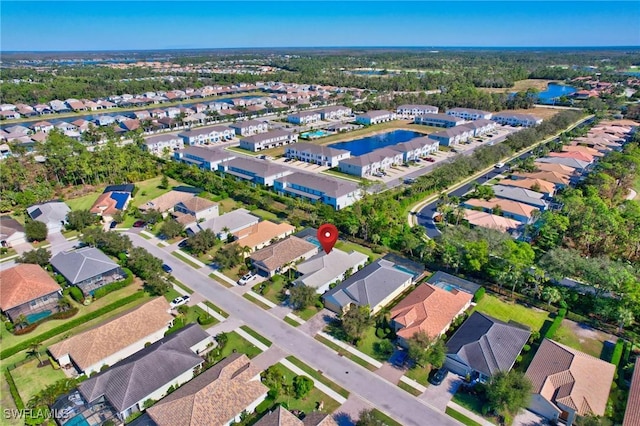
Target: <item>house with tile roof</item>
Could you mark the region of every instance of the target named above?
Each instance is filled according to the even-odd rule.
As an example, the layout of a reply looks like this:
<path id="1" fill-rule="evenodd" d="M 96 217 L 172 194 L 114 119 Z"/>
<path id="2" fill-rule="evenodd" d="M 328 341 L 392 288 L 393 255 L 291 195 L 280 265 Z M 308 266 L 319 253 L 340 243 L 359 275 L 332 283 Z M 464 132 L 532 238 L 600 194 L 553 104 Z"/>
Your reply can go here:
<path id="1" fill-rule="evenodd" d="M 223 175 L 228 174 L 240 179 L 247 180 L 253 183 L 268 186 L 273 186 L 274 180 L 280 178 L 292 173 L 292 169 L 283 166 L 266 160 L 259 160 L 243 157 L 236 158 L 223 161 L 218 165 L 218 169 Z"/>
<path id="2" fill-rule="evenodd" d="M 170 190 L 170 191 L 139 206 L 140 211 L 156 210 L 162 213 L 173 211 L 176 204 L 187 201 L 196 196 L 195 192 L 175 190 Z"/>
<path id="3" fill-rule="evenodd" d="M 551 152 L 548 156 L 552 158 L 566 158 L 575 159 L 586 162 L 591 163 L 595 160 L 595 156 L 587 153 L 576 151 L 565 151 L 561 152 Z"/>
<path id="4" fill-rule="evenodd" d="M 464 201 L 461 205 L 466 208 L 473 210 L 480 210 L 487 213 L 493 214 L 499 212 L 505 217 L 526 224 L 534 223 L 536 212 L 540 210 L 533 206 L 515 201 L 505 199 L 493 198 L 489 200 L 479 199 L 471 199 Z"/>
<path id="5" fill-rule="evenodd" d="M 461 125 L 463 126 L 471 131 L 473 137 L 478 137 L 493 131 L 496 129 L 497 125 L 494 121 L 481 118 Z"/>
<path id="6" fill-rule="evenodd" d="M 535 162 L 534 164 L 536 171 L 541 172 L 554 172 L 569 177 L 575 173 L 575 169 L 561 164 L 541 163 Z M 553 183 L 558 183 L 557 181 Z"/>
<path id="7" fill-rule="evenodd" d="M 69 285 L 77 286 L 82 291 L 85 296 L 92 295 L 99 288 L 107 284 L 124 279 L 127 275 L 120 266 L 98 249 L 94 247 L 85 247 L 79 249 L 59 252 L 50 259 L 50 262 L 55 271 L 63 276 L 67 281 Z"/>
<path id="8" fill-rule="evenodd" d="M 0 216 L 0 247 L 11 247 L 15 245 L 25 243 L 26 241 L 26 236 L 24 228 L 19 222 L 9 216 Z"/>
<path id="9" fill-rule="evenodd" d="M 339 161 L 350 158 L 351 153 L 347 150 L 332 148 L 328 146 L 324 146 L 308 143 L 300 142 L 287 146 L 285 149 L 285 155 L 286 157 L 313 164 L 332 167 L 338 166 Z"/>
<path id="10" fill-rule="evenodd" d="M 640 357 L 637 356 L 635 364 L 629 392 L 625 414 L 623 421 L 622 426 L 634 426 L 640 424 Z"/>
<path id="11" fill-rule="evenodd" d="M 121 314 L 95 327 L 49 346 L 48 351 L 64 369 L 73 368 L 80 374 L 84 373 L 88 376 L 94 372 L 99 372 L 103 365 L 112 365 L 142 349 L 147 345 L 155 342 L 163 338 L 166 331 L 172 324 L 173 317 L 169 312 L 169 304 L 163 297 L 159 297 Z"/>
<path id="12" fill-rule="evenodd" d="M 546 210 L 549 207 L 548 202 L 544 198 L 544 194 L 527 189 L 496 184 L 492 186 L 496 198 L 510 200 L 529 205 L 534 207 L 542 211 Z"/>
<path id="13" fill-rule="evenodd" d="M 369 306 L 372 316 L 412 285 L 415 276 L 397 267 L 395 263 L 384 259 L 378 259 L 352 275 L 337 286 L 325 293 L 322 297 L 326 308 L 339 314 L 347 311 L 353 306 Z"/>
<path id="14" fill-rule="evenodd" d="M 541 179 L 553 183 L 558 190 L 564 188 L 570 184 L 572 180 L 572 176 L 568 175 L 563 172 L 555 171 L 546 171 L 541 169 L 541 171 L 534 172 L 520 173 L 514 173 L 511 175 L 511 179 Z M 548 164 L 550 166 L 557 166 L 566 167 L 559 164 Z M 548 168 L 543 166 L 542 166 L 542 168 Z M 545 164 L 547 163 L 539 163 L 541 164 Z M 550 169 L 554 167 L 550 167 Z"/>
<path id="15" fill-rule="evenodd" d="M 506 186 L 517 187 L 527 189 L 534 191 L 539 192 L 543 194 L 548 198 L 553 197 L 554 193 L 555 195 L 556 185 L 553 183 L 542 179 L 534 178 L 526 178 L 522 179 L 504 179 L 500 180 L 500 184 Z"/>
<path id="16" fill-rule="evenodd" d="M 514 322 L 505 323 L 488 315 L 476 311 L 464 322 L 446 343 L 447 353 L 445 360 L 445 367 L 456 374 L 463 376 L 469 375 L 477 378 L 481 381 L 486 381 L 497 372 L 511 370 L 518 356 L 532 333 L 524 326 Z"/>
<path id="17" fill-rule="evenodd" d="M 336 426 L 338 425 L 331 415 L 317 411 L 309 413 L 305 413 L 305 417 L 301 420 L 281 405 L 278 405 L 275 409 L 264 415 L 254 426 Z"/>
<path id="18" fill-rule="evenodd" d="M 238 245 L 249 248 L 251 252 L 261 249 L 272 243 L 273 241 L 280 240 L 295 232 L 295 227 L 286 223 L 274 223 L 267 220 L 263 220 L 244 229 L 237 231 L 233 234 L 237 241 Z"/>
<path id="19" fill-rule="evenodd" d="M 199 355 L 213 342 L 212 337 L 197 324 L 190 324 L 146 347 L 113 365 L 109 368 L 79 384 L 78 389 L 84 400 L 90 405 L 109 404 L 117 413 L 118 418 L 123 420 L 135 413 L 145 409 L 144 404 L 147 400 L 158 400 L 165 396 L 170 387 L 176 388 L 194 378 L 194 370 L 202 365 L 204 361 Z"/>
<path id="20" fill-rule="evenodd" d="M 614 365 L 549 339 L 544 339 L 529 366 L 526 373 L 533 386 L 533 394 L 528 409 L 554 422 L 561 422 L 567 425 L 571 426 L 578 416 L 604 416 L 607 405 L 607 401 L 616 370 Z"/>
<path id="21" fill-rule="evenodd" d="M 41 266 L 33 264 L 19 264 L 11 268 L 0 271 L 0 309 L 14 324 L 21 315 L 25 316 L 28 322 L 32 323 L 53 313 L 58 311 L 57 303 L 61 297 L 62 289 Z"/>
<path id="22" fill-rule="evenodd" d="M 330 284 L 343 281 L 347 276 L 356 272 L 365 265 L 368 260 L 368 256 L 356 251 L 352 251 L 349 253 L 334 248 L 327 254 L 322 251 L 297 266 L 296 269 L 301 276 L 294 281 L 294 285 L 304 285 L 315 288 L 317 294 L 322 294 L 329 290 Z"/>
<path id="23" fill-rule="evenodd" d="M 318 246 L 298 237 L 290 236 L 289 237 L 259 250 L 250 255 L 251 263 L 260 275 L 270 277 L 278 273 L 284 273 L 298 261 L 303 261 L 318 253 Z"/>
<path id="24" fill-rule="evenodd" d="M 461 143 L 466 141 L 474 136 L 474 131 L 471 129 L 463 125 L 458 125 L 460 126 L 451 127 L 439 132 L 429 134 L 428 137 L 436 141 L 441 145 L 445 146 L 449 146 Z"/>
<path id="25" fill-rule="evenodd" d="M 219 207 L 218 203 L 199 197 L 195 196 L 182 201 L 178 201 L 173 207 L 172 216 L 181 223 L 186 224 L 190 224 L 197 221 L 205 221 L 217 218 L 219 214 Z"/>
<path id="26" fill-rule="evenodd" d="M 269 388 L 260 382 L 260 371 L 245 354 L 234 353 L 216 364 L 174 392 L 159 401 L 146 411 L 157 426 L 225 426 L 239 421 L 243 412 L 252 413 L 259 404 L 266 399 Z"/>
<path id="27" fill-rule="evenodd" d="M 592 167 L 590 162 L 577 159 L 573 158 L 562 158 L 549 156 L 540 158 L 535 162 L 544 163 L 561 164 L 576 169 L 580 173 L 585 173 Z"/>
<path id="28" fill-rule="evenodd" d="M 109 221 L 113 215 L 119 212 L 125 211 L 131 198 L 131 192 L 123 191 L 117 191 L 113 191 L 103 192 L 97 199 L 89 211 L 92 213 L 103 217 L 105 221 Z"/>
<path id="29" fill-rule="evenodd" d="M 222 240 L 226 240 L 228 236 L 242 231 L 254 225 L 258 224 L 259 218 L 251 214 L 248 210 L 240 208 L 216 217 L 211 218 L 202 222 L 194 223 L 187 227 L 187 234 L 194 234 L 208 228 Z"/>
<path id="30" fill-rule="evenodd" d="M 27 208 L 27 213 L 32 220 L 36 220 L 45 223 L 47 226 L 48 232 L 60 232 L 64 227 L 67 215 L 70 211 L 70 208 L 63 202 L 49 202 L 47 203 L 33 205 Z"/>
<path id="31" fill-rule="evenodd" d="M 391 324 L 394 328 L 401 344 L 406 344 L 407 339 L 411 338 L 415 333 L 423 332 L 432 339 L 436 339 L 446 332 L 453 320 L 464 312 L 470 305 L 474 295 L 457 289 L 445 289 L 428 284 L 421 284 L 394 307 L 390 312 Z"/>
<path id="32" fill-rule="evenodd" d="M 518 221 L 504 217 L 481 211 L 465 209 L 463 213 L 464 214 L 463 218 L 471 227 L 479 227 L 496 230 L 500 232 L 506 233 L 515 231 L 521 227 L 522 223 Z"/>
<path id="33" fill-rule="evenodd" d="M 256 134 L 254 135 L 245 137 L 240 140 L 240 148 L 255 152 L 278 147 L 283 146 L 297 142 L 298 138 L 298 134 L 290 131 L 280 129 L 276 129 L 268 132 Z"/>

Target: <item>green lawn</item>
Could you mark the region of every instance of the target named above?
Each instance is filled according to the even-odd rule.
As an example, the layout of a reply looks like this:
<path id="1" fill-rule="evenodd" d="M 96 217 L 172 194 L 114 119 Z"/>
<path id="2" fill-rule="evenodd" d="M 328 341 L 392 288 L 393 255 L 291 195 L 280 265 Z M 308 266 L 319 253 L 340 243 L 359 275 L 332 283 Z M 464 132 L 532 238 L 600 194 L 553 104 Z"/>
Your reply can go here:
<path id="1" fill-rule="evenodd" d="M 89 210 L 97 199 L 99 195 L 104 191 L 101 190 L 97 190 L 81 197 L 68 200 L 65 201 L 71 210 Z"/>
<path id="2" fill-rule="evenodd" d="M 255 215 L 259 217 L 264 220 L 267 220 L 278 223 L 281 222 L 281 221 L 276 214 L 260 209 L 256 209 L 251 211 L 251 214 Z"/>
<path id="3" fill-rule="evenodd" d="M 275 275 L 267 281 L 258 284 L 253 287 L 253 291 L 261 295 L 272 302 L 276 304 L 282 303 L 284 297 L 283 292 L 284 286 L 286 282 L 284 277 L 281 275 Z"/>
<path id="4" fill-rule="evenodd" d="M 369 326 L 366 330 L 362 338 L 358 342 L 356 348 L 362 352 L 366 354 L 379 361 L 387 361 L 388 357 L 380 355 L 376 350 L 376 345 L 383 341 L 385 339 L 378 338 L 375 333 L 377 328 L 374 326 Z"/>
<path id="5" fill-rule="evenodd" d="M 59 380 L 65 378 L 65 374 L 59 369 L 55 371 L 51 365 L 47 365 L 42 367 L 38 367 L 38 360 L 33 360 L 10 371 L 22 399 L 26 403 L 41 390 L 47 386 L 54 383 Z"/>
<path id="6" fill-rule="evenodd" d="M 243 206 L 238 202 L 236 201 L 231 198 L 228 198 L 218 201 L 219 205 L 219 214 L 221 215 L 225 213 L 227 213 L 238 208 Z"/>
<path id="7" fill-rule="evenodd" d="M 603 342 L 597 339 L 590 339 L 583 336 L 577 336 L 568 324 L 567 320 L 563 320 L 562 324 L 555 334 L 553 340 L 591 355 L 597 358 L 601 355 L 604 344 Z"/>
<path id="8" fill-rule="evenodd" d="M 424 386 L 429 386 L 428 379 L 431 370 L 431 366 L 423 367 L 416 366 L 416 367 L 408 369 L 404 375 L 409 378 L 414 380 Z"/>
<path id="9" fill-rule="evenodd" d="M 376 260 L 384 254 L 377 254 L 367 247 L 362 246 L 348 241 L 339 240 L 335 246 L 338 249 L 343 251 L 350 252 L 353 250 L 364 254 L 368 256 L 371 260 Z"/>
<path id="10" fill-rule="evenodd" d="M 372 416 L 382 424 L 382 425 L 387 426 L 402 426 L 401 424 L 377 409 L 373 409 L 372 412 Z"/>
<path id="11" fill-rule="evenodd" d="M 407 384 L 401 381 L 397 383 L 398 387 L 411 394 L 414 396 L 419 396 L 423 393 L 422 392 Z"/>
<path id="12" fill-rule="evenodd" d="M 135 197 L 131 202 L 131 206 L 137 207 L 161 195 L 170 191 L 172 187 L 182 185 L 181 183 L 173 179 L 169 178 L 169 186 L 165 189 L 158 188 L 162 180 L 162 176 L 156 176 L 158 177 L 135 183 L 138 190 Z"/>
<path id="13" fill-rule="evenodd" d="M 268 310 L 272 308 L 261 301 L 257 299 L 249 293 L 245 293 L 242 297 L 250 301 L 265 310 Z"/>
<path id="14" fill-rule="evenodd" d="M 349 398 L 349 392 L 345 389 L 341 387 L 327 378 L 319 372 L 315 370 L 292 355 L 285 358 L 297 367 L 306 372 L 310 376 L 338 393 L 345 398 Z"/>
<path id="15" fill-rule="evenodd" d="M 237 352 L 246 354 L 249 358 L 253 358 L 263 352 L 257 347 L 252 344 L 235 332 L 227 332 L 228 340 L 226 344 L 223 349 L 219 351 L 218 355 L 216 358 L 220 360 L 228 356 L 234 352 L 234 348 L 236 352 Z M 218 349 L 214 349 L 215 352 Z"/>
<path id="16" fill-rule="evenodd" d="M 467 426 L 481 426 L 481 424 L 469 418 L 455 410 L 449 407 L 446 407 L 445 412 L 446 414 L 462 423 Z"/>
<path id="17" fill-rule="evenodd" d="M 180 293 L 173 288 L 169 288 L 169 289 L 164 295 L 164 296 L 168 302 L 170 302 L 181 295 Z"/>
<path id="18" fill-rule="evenodd" d="M 0 260 L 5 259 L 12 256 L 14 256 L 18 253 L 13 248 L 9 248 L 7 251 L 7 253 L 0 255 Z"/>
<path id="19" fill-rule="evenodd" d="M 478 311 L 489 315 L 506 322 L 512 320 L 528 326 L 533 330 L 539 331 L 542 327 L 545 321 L 549 319 L 549 313 L 544 311 L 533 308 L 528 308 L 522 305 L 512 302 L 505 302 L 494 296 L 486 294 L 474 309 Z"/>
<path id="20" fill-rule="evenodd" d="M 243 324 L 240 328 L 248 334 L 266 346 L 269 347 L 272 345 L 272 342 L 254 330 L 247 326 Z"/>
<path id="21" fill-rule="evenodd" d="M 216 312 L 222 316 L 226 318 L 230 315 L 217 306 L 212 303 L 208 301 L 204 301 L 204 304 L 209 308 Z"/>
<path id="22" fill-rule="evenodd" d="M 297 316 L 306 321 L 308 320 L 319 312 L 320 312 L 321 308 L 319 308 L 314 305 L 306 308 L 302 310 L 296 311 L 293 313 Z"/>

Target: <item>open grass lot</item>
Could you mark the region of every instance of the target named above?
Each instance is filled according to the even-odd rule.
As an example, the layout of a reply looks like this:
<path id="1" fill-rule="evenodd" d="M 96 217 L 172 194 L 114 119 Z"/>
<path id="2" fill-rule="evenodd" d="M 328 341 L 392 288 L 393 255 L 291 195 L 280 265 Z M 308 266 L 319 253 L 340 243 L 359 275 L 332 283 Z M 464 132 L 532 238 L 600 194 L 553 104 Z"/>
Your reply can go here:
<path id="1" fill-rule="evenodd" d="M 276 214 L 260 209 L 256 209 L 251 211 L 251 215 L 252 214 L 259 217 L 264 220 L 268 220 L 277 223 L 281 222 L 281 221 Z"/>
<path id="2" fill-rule="evenodd" d="M 236 201 L 231 198 L 228 198 L 218 201 L 219 205 L 219 211 L 220 215 L 227 213 L 231 211 L 240 207 L 242 207 L 239 202 Z"/>
<path id="3" fill-rule="evenodd" d="M 285 283 L 284 277 L 280 275 L 276 275 L 267 281 L 258 284 L 253 287 L 254 291 L 259 294 L 276 304 L 282 303 L 283 299 L 283 291 Z M 259 290 L 263 287 L 264 285 L 264 290 Z"/>
<path id="4" fill-rule="evenodd" d="M 69 206 L 71 210 L 86 210 L 90 209 L 100 194 L 103 194 L 101 189 L 92 192 L 81 197 L 76 198 L 64 201 Z"/>
<path id="5" fill-rule="evenodd" d="M 551 108 L 543 106 L 535 105 L 533 109 L 520 109 L 509 111 L 509 112 L 525 114 L 532 114 L 543 119 L 543 120 L 547 120 L 553 117 L 563 111 L 560 109 Z"/>
<path id="6" fill-rule="evenodd" d="M 513 302 L 505 302 L 492 295 L 486 294 L 474 309 L 478 311 L 489 315 L 503 321 L 508 322 L 512 320 L 528 326 L 533 330 L 539 331 L 542 327 L 545 321 L 549 319 L 549 313 L 535 308 L 528 308 Z"/>
<path id="7" fill-rule="evenodd" d="M 42 367 L 38 367 L 38 359 L 32 361 L 22 365 L 10 371 L 22 400 L 26 403 L 41 390 L 47 386 L 52 384 L 61 379 L 65 379 L 65 374 L 59 369 L 55 371 L 51 365 L 46 365 Z"/>
<path id="8" fill-rule="evenodd" d="M 553 339 L 558 342 L 591 355 L 600 359 L 604 346 L 604 342 L 608 340 L 615 341 L 615 337 L 603 332 L 582 325 L 566 319 L 564 319 L 561 326 L 556 332 Z"/>
<path id="9" fill-rule="evenodd" d="M 513 87 L 507 88 L 479 88 L 477 89 L 484 92 L 493 93 L 508 93 L 512 92 L 525 91 L 528 89 L 535 89 L 541 91 L 545 91 L 549 83 L 553 82 L 553 80 L 526 79 L 524 80 L 520 80 L 515 82 Z"/>
<path id="10" fill-rule="evenodd" d="M 161 175 L 145 181 L 138 182 L 135 184 L 138 189 L 136 196 L 131 203 L 135 208 L 161 195 L 170 191 L 172 187 L 181 185 L 179 182 L 173 179 L 169 179 L 169 186 L 165 189 L 158 188 L 162 179 Z"/>
<path id="11" fill-rule="evenodd" d="M 376 350 L 377 345 L 385 339 L 378 338 L 375 333 L 376 329 L 375 326 L 369 326 L 366 330 L 362 338 L 358 342 L 356 346 L 357 349 L 366 354 L 379 361 L 385 361 L 389 358 L 381 355 Z"/>
<path id="12" fill-rule="evenodd" d="M 344 241 L 345 240 L 340 240 L 336 243 L 335 248 L 346 252 L 350 252 L 354 250 L 358 252 L 362 253 L 368 256 L 372 260 L 376 260 L 384 255 L 375 253 L 370 249 L 366 247 L 350 242 Z"/>

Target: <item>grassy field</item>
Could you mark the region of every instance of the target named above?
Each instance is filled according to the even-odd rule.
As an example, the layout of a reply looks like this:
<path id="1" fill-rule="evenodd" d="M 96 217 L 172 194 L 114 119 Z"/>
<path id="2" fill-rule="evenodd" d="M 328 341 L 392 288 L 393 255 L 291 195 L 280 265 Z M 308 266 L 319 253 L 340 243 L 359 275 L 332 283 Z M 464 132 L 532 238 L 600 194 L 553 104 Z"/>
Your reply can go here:
<path id="1" fill-rule="evenodd" d="M 507 88 L 479 88 L 477 89 L 484 92 L 493 93 L 508 93 L 512 92 L 525 91 L 528 89 L 535 89 L 541 91 L 545 91 L 549 83 L 553 82 L 553 80 L 526 79 L 524 80 L 520 80 L 515 82 L 513 87 Z"/>
<path id="2" fill-rule="evenodd" d="M 267 220 L 278 223 L 281 222 L 281 221 L 276 214 L 260 209 L 256 209 L 251 211 L 251 215 L 252 214 L 259 217 L 264 220 Z"/>
<path id="3" fill-rule="evenodd" d="M 285 283 L 284 277 L 280 275 L 276 275 L 267 281 L 260 283 L 253 287 L 254 291 L 259 294 L 276 304 L 282 303 L 283 299 L 283 291 Z M 260 289 L 264 285 L 264 292 L 261 293 Z"/>
<path id="4" fill-rule="evenodd" d="M 236 201 L 231 198 L 227 198 L 220 201 L 218 201 L 219 205 L 219 214 L 221 215 L 229 212 L 240 207 L 242 207 L 239 202 Z"/>
<path id="5" fill-rule="evenodd" d="M 22 399 L 26 403 L 41 390 L 61 379 L 65 379 L 65 374 L 59 369 L 55 371 L 51 365 L 46 365 L 42 367 L 38 367 L 38 362 L 35 358 L 33 361 L 22 365 L 12 370 L 11 374 Z"/>
<path id="6" fill-rule="evenodd" d="M 489 315 L 506 322 L 512 320 L 528 326 L 533 330 L 539 331 L 542 327 L 545 321 L 549 319 L 549 313 L 545 311 L 530 308 L 511 302 L 505 302 L 492 295 L 486 294 L 483 299 L 476 305 L 475 310 Z"/>
<path id="7" fill-rule="evenodd" d="M 484 418 L 491 423 L 495 423 L 493 419 L 488 417 L 482 416 L 482 408 L 483 402 L 476 396 L 468 394 L 463 394 L 459 392 L 453 396 L 453 401 L 472 412 Z"/>
<path id="8" fill-rule="evenodd" d="M 138 189 L 136 197 L 132 200 L 131 205 L 137 207 L 170 191 L 172 187 L 181 185 L 181 183 L 173 179 L 169 179 L 169 184 L 168 188 L 164 189 L 159 188 L 162 179 L 161 175 L 157 177 L 144 181 L 135 184 Z"/>
<path id="9" fill-rule="evenodd" d="M 370 249 L 366 247 L 350 242 L 340 240 L 336 243 L 335 248 L 346 252 L 350 252 L 354 250 L 361 253 L 367 255 L 371 260 L 376 260 L 384 255 L 375 253 Z"/>
<path id="10" fill-rule="evenodd" d="M 553 340 L 591 355 L 597 358 L 600 358 L 604 345 L 604 341 L 599 338 L 600 334 L 599 332 L 589 332 L 583 333 L 575 330 L 575 323 L 565 319 L 562 323 L 561 327 L 557 330 L 553 338 Z"/>
<path id="11" fill-rule="evenodd" d="M 102 194 L 102 190 L 97 190 L 81 197 L 68 200 L 66 200 L 66 204 L 68 205 L 70 209 L 75 211 L 78 210 L 86 210 L 90 209 L 100 194 Z"/>
<path id="12" fill-rule="evenodd" d="M 429 386 L 428 379 L 431 370 L 431 366 L 424 367 L 420 367 L 416 366 L 413 368 L 411 368 L 406 371 L 405 376 L 416 381 L 424 386 Z"/>

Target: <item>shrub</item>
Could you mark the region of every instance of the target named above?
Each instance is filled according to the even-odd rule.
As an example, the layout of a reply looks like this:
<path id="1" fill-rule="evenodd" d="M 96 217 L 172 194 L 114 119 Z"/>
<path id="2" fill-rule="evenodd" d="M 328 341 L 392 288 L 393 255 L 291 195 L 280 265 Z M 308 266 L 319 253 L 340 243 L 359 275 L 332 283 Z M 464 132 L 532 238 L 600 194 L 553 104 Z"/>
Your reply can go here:
<path id="1" fill-rule="evenodd" d="M 84 297 L 82 291 L 78 288 L 74 286 L 69 288 L 69 293 L 70 295 L 75 301 L 79 303 L 83 303 L 84 301 Z"/>
<path id="2" fill-rule="evenodd" d="M 619 338 L 616 343 L 613 350 L 610 362 L 616 366 L 616 368 L 619 364 L 622 357 L 624 346 L 624 342 L 623 340 Z"/>
<path id="3" fill-rule="evenodd" d="M 40 321 L 38 321 L 38 323 L 43 322 L 50 319 L 66 319 L 70 318 L 74 316 L 79 312 L 79 308 L 72 308 L 68 310 L 63 312 L 58 312 L 48 317 L 47 317 Z"/>
<path id="4" fill-rule="evenodd" d="M 11 375 L 9 369 L 5 370 L 5 375 L 7 382 L 9 386 L 10 393 L 13 399 L 18 410 L 24 410 L 25 407 L 21 397 L 18 391 L 12 376 Z"/>
<path id="5" fill-rule="evenodd" d="M 36 323 L 32 323 L 34 324 L 30 324 L 19 329 L 14 329 L 14 335 L 21 335 L 29 333 L 36 329 L 38 324 Z"/>
<path id="6" fill-rule="evenodd" d="M 133 276 L 132 272 L 128 269 L 124 268 L 124 270 L 127 276 L 122 280 L 111 283 L 99 288 L 95 291 L 93 295 L 94 299 L 98 299 L 112 292 L 123 288 L 129 285 L 133 282 Z"/>
<path id="7" fill-rule="evenodd" d="M 558 310 L 558 311 L 555 318 L 554 319 L 552 324 L 549 328 L 545 334 L 545 338 L 552 339 L 559 328 L 566 314 L 566 308 L 562 308 Z"/>
<path id="8" fill-rule="evenodd" d="M 486 292 L 485 288 L 484 287 L 480 287 L 476 292 L 474 295 L 473 300 L 473 302 L 477 303 L 477 302 L 481 301 L 484 296 Z"/>
<path id="9" fill-rule="evenodd" d="M 527 344 L 526 343 L 523 347 L 523 351 L 525 352 L 529 352 L 531 350 L 531 346 Z"/>
<path id="10" fill-rule="evenodd" d="M 58 274 L 56 275 L 55 276 L 55 280 L 58 284 L 63 285 L 66 283 L 66 280 L 63 275 Z"/>

